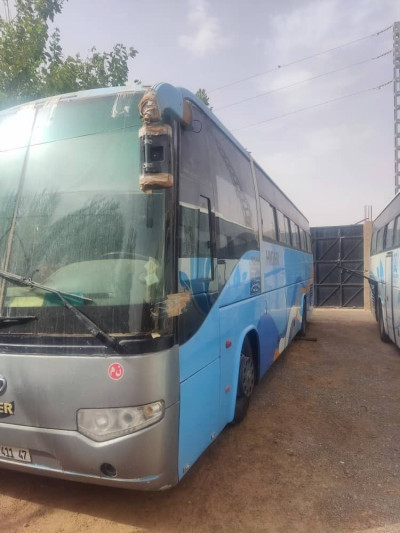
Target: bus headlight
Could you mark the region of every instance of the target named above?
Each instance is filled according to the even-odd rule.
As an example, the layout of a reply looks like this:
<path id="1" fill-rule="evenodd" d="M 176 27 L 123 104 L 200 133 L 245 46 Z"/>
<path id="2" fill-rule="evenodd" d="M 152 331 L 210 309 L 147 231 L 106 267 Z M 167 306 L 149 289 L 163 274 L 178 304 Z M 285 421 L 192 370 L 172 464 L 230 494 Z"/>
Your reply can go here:
<path id="1" fill-rule="evenodd" d="M 77 417 L 78 431 L 93 440 L 99 442 L 109 440 L 126 435 L 147 427 L 157 422 L 163 418 L 165 407 L 163 400 L 137 407 L 95 409 L 80 409 L 77 413 Z"/>

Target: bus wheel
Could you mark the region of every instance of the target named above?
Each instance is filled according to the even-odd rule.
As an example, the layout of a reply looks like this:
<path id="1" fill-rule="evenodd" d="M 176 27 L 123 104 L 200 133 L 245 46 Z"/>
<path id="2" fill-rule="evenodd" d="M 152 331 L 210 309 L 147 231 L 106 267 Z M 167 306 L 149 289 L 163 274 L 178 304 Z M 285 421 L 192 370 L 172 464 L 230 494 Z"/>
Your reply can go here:
<path id="1" fill-rule="evenodd" d="M 384 326 L 383 315 L 382 310 L 382 306 L 383 305 L 379 304 L 379 317 L 378 321 L 379 325 L 379 331 L 381 340 L 386 343 L 390 342 L 390 339 L 388 335 L 386 334 Z"/>
<path id="2" fill-rule="evenodd" d="M 233 420 L 233 424 L 238 424 L 245 418 L 248 408 L 250 402 L 250 398 L 254 390 L 255 384 L 255 372 L 254 359 L 250 342 L 247 337 L 244 341 L 241 352 L 238 383 L 234 419 Z"/>

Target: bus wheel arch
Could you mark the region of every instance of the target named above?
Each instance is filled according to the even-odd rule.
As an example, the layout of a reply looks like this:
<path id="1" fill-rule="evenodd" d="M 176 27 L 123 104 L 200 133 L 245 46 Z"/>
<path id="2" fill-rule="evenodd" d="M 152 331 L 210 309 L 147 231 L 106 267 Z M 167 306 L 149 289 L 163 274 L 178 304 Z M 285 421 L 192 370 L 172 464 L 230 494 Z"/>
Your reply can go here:
<path id="1" fill-rule="evenodd" d="M 259 379 L 259 343 L 257 334 L 255 330 L 250 330 L 244 337 L 241 349 L 240 356 L 238 378 L 234 416 L 231 424 L 238 424 L 245 418 L 255 386 Z"/>

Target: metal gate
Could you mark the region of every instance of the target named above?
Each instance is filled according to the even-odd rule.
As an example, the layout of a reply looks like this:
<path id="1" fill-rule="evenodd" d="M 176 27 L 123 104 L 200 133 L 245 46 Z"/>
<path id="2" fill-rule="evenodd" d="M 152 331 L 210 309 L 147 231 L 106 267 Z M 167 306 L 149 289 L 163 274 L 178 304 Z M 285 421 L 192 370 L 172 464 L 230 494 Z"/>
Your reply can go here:
<path id="1" fill-rule="evenodd" d="M 353 307 L 360 308 L 364 307 L 364 282 L 362 277 L 342 270 L 337 267 L 343 267 L 363 273 L 364 267 L 363 234 L 363 226 L 358 224 L 353 226 L 336 226 L 311 228 L 314 262 L 314 305 L 318 307 Z"/>

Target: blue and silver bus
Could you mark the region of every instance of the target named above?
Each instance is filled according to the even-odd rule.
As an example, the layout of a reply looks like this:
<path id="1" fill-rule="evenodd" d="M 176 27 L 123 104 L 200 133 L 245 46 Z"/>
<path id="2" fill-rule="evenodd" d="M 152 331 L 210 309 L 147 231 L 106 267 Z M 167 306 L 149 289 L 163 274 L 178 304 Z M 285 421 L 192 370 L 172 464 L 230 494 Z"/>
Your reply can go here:
<path id="1" fill-rule="evenodd" d="M 26 472 L 118 487 L 159 490 L 175 485 L 227 424 L 242 421 L 255 386 L 296 334 L 304 333 L 311 306 L 312 256 L 308 221 L 204 104 L 188 91 L 163 83 L 150 88 L 110 88 L 52 97 L 0 112 L 0 466 Z"/>
<path id="2" fill-rule="evenodd" d="M 373 223 L 373 230 L 371 242 L 370 270 L 372 301 L 372 309 L 379 326 L 379 332 L 382 341 L 387 342 L 391 341 L 400 347 L 400 219 L 400 195 L 396 195 L 393 199 L 380 214 Z"/>

